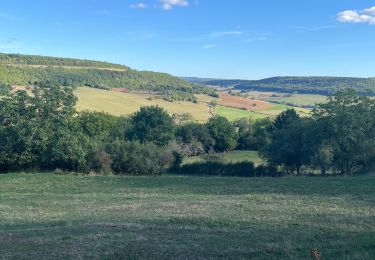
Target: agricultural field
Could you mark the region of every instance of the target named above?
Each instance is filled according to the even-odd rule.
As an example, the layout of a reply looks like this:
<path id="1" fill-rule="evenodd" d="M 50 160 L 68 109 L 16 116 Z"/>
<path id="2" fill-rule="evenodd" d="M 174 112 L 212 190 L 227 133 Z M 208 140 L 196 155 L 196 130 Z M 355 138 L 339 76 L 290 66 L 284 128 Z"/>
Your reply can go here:
<path id="1" fill-rule="evenodd" d="M 299 106 L 312 106 L 319 103 L 323 103 L 327 101 L 327 96 L 322 95 L 306 94 L 294 94 L 275 92 L 269 92 L 249 91 L 251 92 L 246 92 L 246 93 L 249 98 L 267 101 L 272 102 L 291 103 L 296 105 Z"/>
<path id="2" fill-rule="evenodd" d="M 324 178 L 294 177 L 272 178 L 233 178 L 164 176 L 160 177 L 104 177 L 43 174 L 9 174 L 0 176 L 0 247 L 1 257 L 5 259 L 88 259 L 210 259 L 214 258 L 249 259 L 310 259 L 310 249 L 317 248 L 324 259 L 375 259 L 374 239 L 375 235 L 375 177 L 368 176 L 339 178 L 329 177 Z"/>
<path id="3" fill-rule="evenodd" d="M 77 110 L 82 111 L 86 110 L 103 111 L 117 116 L 124 115 L 129 115 L 137 111 L 142 106 L 158 105 L 166 109 L 169 113 L 181 115 L 188 113 L 196 120 L 200 122 L 208 121 L 209 116 L 209 102 L 213 100 L 214 98 L 204 95 L 196 95 L 198 99 L 198 103 L 197 104 L 190 102 L 169 102 L 162 99 L 154 93 L 148 93 L 146 92 L 138 93 L 122 91 L 110 91 L 84 87 L 76 89 L 75 93 L 78 98 Z M 216 114 L 227 118 L 232 121 L 245 117 L 250 117 L 254 119 L 269 117 L 274 117 L 286 109 L 291 108 L 292 107 L 280 104 L 273 104 L 267 103 L 264 107 L 258 106 L 254 111 L 246 110 L 233 107 L 218 105 L 216 108 Z M 303 115 L 307 115 L 310 110 L 299 108 L 294 108 Z"/>
<path id="4" fill-rule="evenodd" d="M 137 111 L 142 106 L 158 105 L 166 109 L 169 113 L 181 115 L 188 113 L 192 115 L 197 121 L 206 121 L 209 117 L 209 107 L 205 99 L 199 100 L 197 104 L 190 102 L 168 102 L 153 94 L 141 93 L 135 93 L 131 92 L 127 93 L 115 91 L 110 91 L 84 87 L 76 89 L 75 93 L 78 98 L 77 110 L 81 111 L 86 110 L 103 111 L 118 116 L 125 115 L 129 115 Z"/>
<path id="5" fill-rule="evenodd" d="M 263 110 L 272 108 L 272 104 L 264 101 L 254 99 L 250 99 L 237 96 L 230 95 L 226 93 L 222 92 L 220 94 L 220 98 L 218 101 L 219 105 L 228 107 L 237 108 L 245 110 L 255 111 L 259 110 Z"/>
<path id="6" fill-rule="evenodd" d="M 222 157 L 223 162 L 228 163 L 235 163 L 239 162 L 250 161 L 257 165 L 264 163 L 264 162 L 259 156 L 257 151 L 231 151 L 226 153 L 216 154 L 221 157 Z M 188 157 L 184 158 L 183 164 L 190 164 L 196 162 L 201 162 L 205 160 L 199 156 L 194 156 L 192 157 Z"/>

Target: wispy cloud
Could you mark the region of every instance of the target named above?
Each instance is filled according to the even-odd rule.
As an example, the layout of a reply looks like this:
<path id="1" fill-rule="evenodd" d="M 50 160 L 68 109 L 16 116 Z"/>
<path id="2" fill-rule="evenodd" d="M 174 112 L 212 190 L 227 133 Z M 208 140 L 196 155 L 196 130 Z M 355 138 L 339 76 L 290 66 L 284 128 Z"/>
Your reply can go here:
<path id="1" fill-rule="evenodd" d="M 222 32 L 215 32 L 211 33 L 211 36 L 214 37 L 218 37 L 233 36 L 237 36 L 242 35 L 245 33 L 242 31 L 224 31 Z"/>
<path id="2" fill-rule="evenodd" d="M 266 37 L 257 37 L 253 38 L 249 38 L 245 40 L 245 42 L 249 42 L 250 44 L 250 42 L 263 41 L 269 39 Z"/>
<path id="3" fill-rule="evenodd" d="M 170 10 L 174 8 L 175 7 L 185 7 L 189 6 L 189 1 L 187 0 L 159 0 L 162 6 L 162 9 L 166 10 Z"/>
<path id="4" fill-rule="evenodd" d="M 297 30 L 297 32 L 302 33 L 309 32 L 320 31 L 325 30 L 334 29 L 338 27 L 337 25 L 323 25 L 325 26 L 320 26 L 304 27 L 303 26 L 295 27 L 293 28 Z"/>
<path id="5" fill-rule="evenodd" d="M 215 44 L 207 44 L 209 45 L 204 45 L 203 48 L 207 49 L 211 49 L 217 47 L 217 45 Z"/>
<path id="6" fill-rule="evenodd" d="M 375 25 L 375 6 L 369 8 L 360 10 L 348 10 L 341 12 L 337 15 L 337 20 L 341 22 L 348 23 L 366 23 L 371 25 Z"/>
<path id="7" fill-rule="evenodd" d="M 130 8 L 137 9 L 144 9 L 148 7 L 148 5 L 144 3 L 140 2 L 140 3 L 131 4 L 130 7 Z"/>

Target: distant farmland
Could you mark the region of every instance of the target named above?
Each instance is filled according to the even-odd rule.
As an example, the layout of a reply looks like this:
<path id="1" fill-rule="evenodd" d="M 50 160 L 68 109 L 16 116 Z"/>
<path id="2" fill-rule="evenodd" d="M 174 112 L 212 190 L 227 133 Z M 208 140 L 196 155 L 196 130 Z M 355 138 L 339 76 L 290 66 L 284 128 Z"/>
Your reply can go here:
<path id="1" fill-rule="evenodd" d="M 143 93 L 128 92 L 110 91 L 84 87 L 76 89 L 75 93 L 78 98 L 77 110 L 81 111 L 86 110 L 106 112 L 118 116 L 125 115 L 129 115 L 135 112 L 142 106 L 158 105 L 166 109 L 169 113 L 178 115 L 189 114 L 196 120 L 202 122 L 206 121 L 209 117 L 209 108 L 208 103 L 215 99 L 206 95 L 197 95 L 198 103 L 188 102 L 169 102 L 164 100 L 159 96 L 154 93 L 141 92 Z M 269 117 L 274 117 L 284 110 L 292 107 L 280 104 L 274 104 L 262 101 L 246 99 L 228 95 L 229 99 L 225 93 L 223 101 L 223 95 L 218 101 L 218 105 L 216 108 L 216 114 L 227 118 L 232 121 L 244 117 L 250 117 L 254 119 Z M 294 108 L 303 115 L 308 115 L 309 110 L 300 108 Z M 241 109 L 245 101 L 247 102 L 247 109 Z M 257 104 L 255 107 L 251 104 Z"/>

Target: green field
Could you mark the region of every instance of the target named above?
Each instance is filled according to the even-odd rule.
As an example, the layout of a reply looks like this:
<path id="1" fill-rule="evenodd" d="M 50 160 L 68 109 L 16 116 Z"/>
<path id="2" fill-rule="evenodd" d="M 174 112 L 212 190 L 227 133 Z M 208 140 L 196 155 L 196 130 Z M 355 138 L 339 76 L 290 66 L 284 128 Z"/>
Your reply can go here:
<path id="1" fill-rule="evenodd" d="M 293 108 L 302 116 L 307 116 L 310 112 L 309 110 L 301 108 L 288 106 L 283 104 L 273 104 L 272 108 L 265 109 L 253 111 L 251 111 L 239 109 L 223 106 L 217 106 L 216 111 L 218 115 L 226 117 L 228 120 L 232 121 L 237 120 L 241 118 L 247 118 L 258 119 L 270 117 L 275 117 L 282 112 L 287 109 Z"/>
<path id="2" fill-rule="evenodd" d="M 208 103 L 214 98 L 204 95 L 197 95 L 198 103 L 196 104 L 192 102 L 169 102 L 157 97 L 155 94 L 139 93 L 125 93 L 103 90 L 92 88 L 83 87 L 78 89 L 74 92 L 78 98 L 77 108 L 79 111 L 90 110 L 110 113 L 117 116 L 124 115 L 129 115 L 137 111 L 142 106 L 158 105 L 166 109 L 171 114 L 176 114 L 181 115 L 187 113 L 191 115 L 196 120 L 200 122 L 208 121 L 209 115 L 209 108 Z M 220 106 L 215 107 L 217 115 L 223 116 L 232 121 L 246 117 L 250 117 L 254 119 L 269 117 L 274 117 L 286 109 L 291 108 L 292 107 L 280 104 L 275 104 L 272 108 L 254 111 L 249 111 L 235 108 Z M 310 111 L 302 108 L 294 108 L 302 115 L 307 115 Z"/>
<path id="3" fill-rule="evenodd" d="M 257 151 L 233 151 L 226 153 L 219 154 L 217 155 L 222 156 L 224 162 L 229 163 L 233 163 L 246 161 L 250 161 L 254 163 L 256 165 L 262 164 L 264 162 L 259 156 Z M 190 157 L 184 158 L 183 164 L 190 164 L 196 162 L 200 162 L 205 161 L 199 156 L 192 156 L 194 157 Z"/>
<path id="4" fill-rule="evenodd" d="M 272 178 L 211 178 L 167 176 L 161 177 L 93 177 L 52 175 L 11 174 L 0 176 L 0 250 L 2 259 L 88 259 L 208 259 L 213 258 L 236 259 L 311 259 L 309 252 L 311 248 L 319 248 L 324 259 L 375 259 L 375 177 L 319 178 L 298 177 Z"/>

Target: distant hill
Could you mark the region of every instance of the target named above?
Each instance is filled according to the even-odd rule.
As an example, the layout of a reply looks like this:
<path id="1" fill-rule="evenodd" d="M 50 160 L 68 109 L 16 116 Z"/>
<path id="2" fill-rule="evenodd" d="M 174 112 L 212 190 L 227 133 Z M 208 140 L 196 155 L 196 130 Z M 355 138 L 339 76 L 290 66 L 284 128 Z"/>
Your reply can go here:
<path id="1" fill-rule="evenodd" d="M 326 95 L 331 94 L 337 91 L 352 88 L 356 90 L 360 93 L 373 95 L 375 92 L 375 78 L 361 78 L 339 77 L 274 77 L 260 80 L 216 80 L 200 81 L 199 84 L 222 87 L 232 87 L 239 90 L 243 90 L 247 91 L 251 90 L 264 91 L 269 91 L 290 93 L 297 92 L 303 94 L 319 94 Z"/>
<path id="2" fill-rule="evenodd" d="M 125 88 L 131 90 L 147 90 L 160 92 L 172 100 L 178 99 L 187 100 L 192 99 L 192 94 L 198 93 L 213 94 L 213 90 L 164 73 L 160 73 L 148 71 L 137 71 L 126 66 L 105 62 L 86 60 L 29 55 L 11 54 L 4 54 L 0 53 L 0 84 L 5 85 L 31 85 L 39 81 L 47 81 L 56 82 L 64 86 L 86 86 L 104 89 L 117 88 Z"/>
<path id="3" fill-rule="evenodd" d="M 208 81 L 212 81 L 219 80 L 219 79 L 210 78 L 206 78 L 190 77 L 183 77 L 181 78 L 189 82 L 194 83 L 200 83 L 204 82 L 203 83 Z"/>

